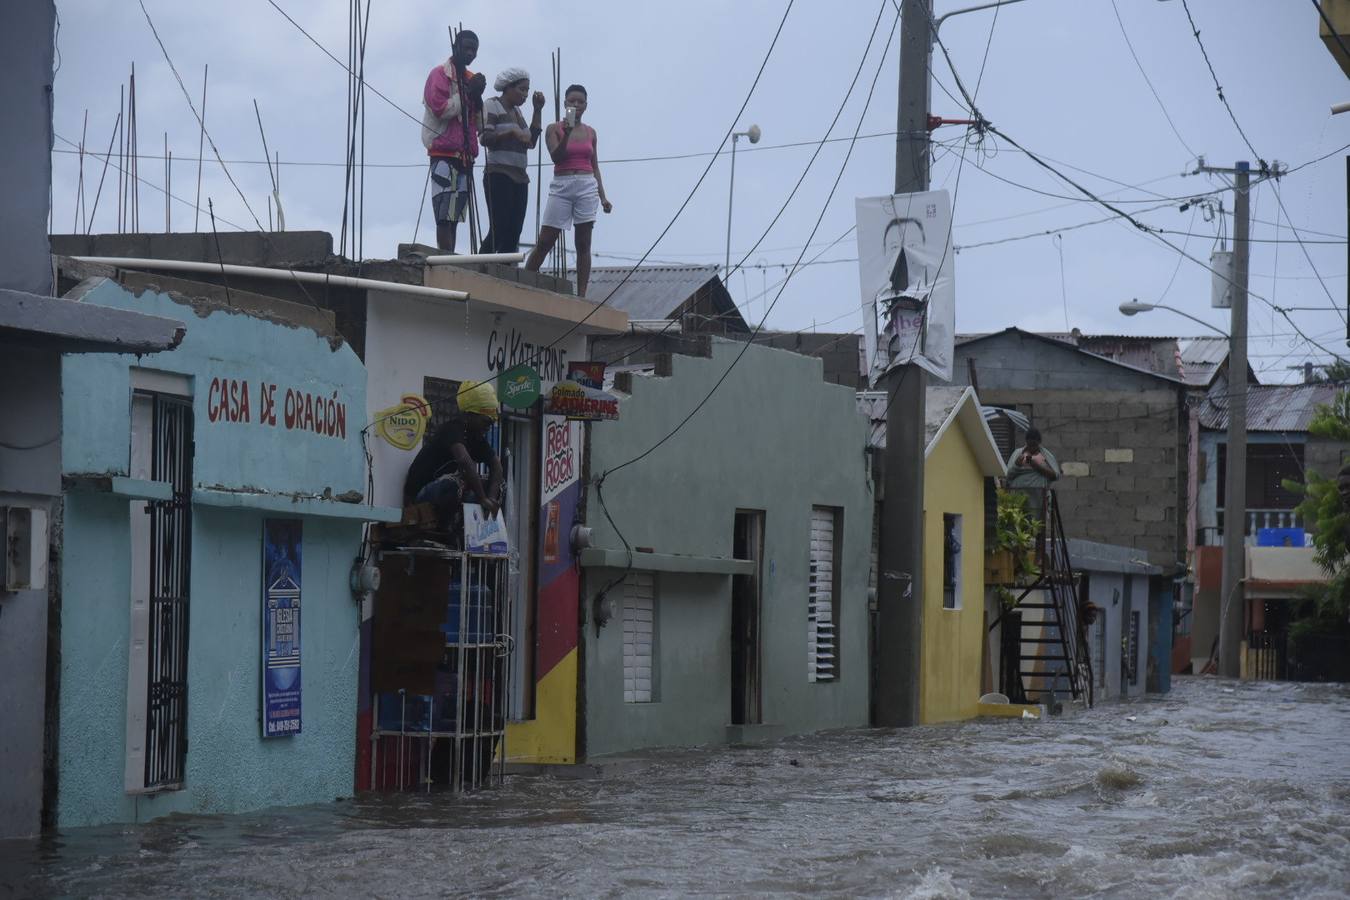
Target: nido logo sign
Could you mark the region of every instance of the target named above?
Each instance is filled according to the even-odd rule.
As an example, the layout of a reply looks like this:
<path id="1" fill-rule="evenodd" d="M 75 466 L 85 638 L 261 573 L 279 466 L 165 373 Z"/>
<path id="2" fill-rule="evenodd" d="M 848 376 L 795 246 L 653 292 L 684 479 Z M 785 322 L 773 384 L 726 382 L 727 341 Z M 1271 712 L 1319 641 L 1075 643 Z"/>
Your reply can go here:
<path id="1" fill-rule="evenodd" d="M 410 451 L 422 440 L 430 413 L 430 406 L 427 400 L 419 395 L 409 394 L 403 396 L 399 404 L 377 412 L 375 427 L 376 433 L 391 445 L 401 450 Z"/>

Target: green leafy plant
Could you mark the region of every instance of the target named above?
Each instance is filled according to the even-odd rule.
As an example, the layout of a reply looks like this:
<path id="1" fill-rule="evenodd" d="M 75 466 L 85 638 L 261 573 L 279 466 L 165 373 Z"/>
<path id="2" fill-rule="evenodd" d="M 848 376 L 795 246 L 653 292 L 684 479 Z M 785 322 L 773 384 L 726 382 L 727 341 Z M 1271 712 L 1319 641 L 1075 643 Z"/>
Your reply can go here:
<path id="1" fill-rule="evenodd" d="M 994 548 L 1011 552 L 1015 577 L 1034 577 L 1037 573 L 1035 554 L 1037 535 L 1037 524 L 1028 511 L 1028 499 L 1022 491 L 999 489 L 997 493 L 997 512 Z"/>
<path id="2" fill-rule="evenodd" d="M 1327 584 L 1314 589 L 1309 597 L 1313 606 L 1311 624 L 1301 627 L 1319 629 L 1323 626 L 1343 626 L 1350 614 L 1350 513 L 1338 494 L 1336 481 L 1309 470 L 1306 483 L 1286 479 L 1282 486 L 1303 498 L 1296 510 L 1312 537 L 1315 560 L 1329 577 Z M 1338 391 L 1331 404 L 1319 405 L 1309 426 L 1309 432 L 1317 436 L 1339 441 L 1350 441 L 1350 392 Z"/>

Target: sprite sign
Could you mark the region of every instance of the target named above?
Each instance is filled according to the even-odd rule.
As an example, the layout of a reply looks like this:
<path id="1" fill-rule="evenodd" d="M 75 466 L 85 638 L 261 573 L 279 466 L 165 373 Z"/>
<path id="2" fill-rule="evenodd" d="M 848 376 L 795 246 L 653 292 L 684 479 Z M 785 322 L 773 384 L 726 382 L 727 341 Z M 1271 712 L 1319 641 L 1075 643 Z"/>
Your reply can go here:
<path id="1" fill-rule="evenodd" d="M 527 364 L 519 364 L 501 373 L 498 379 L 498 395 L 502 404 L 513 409 L 527 409 L 533 406 L 540 397 L 541 389 L 541 380 L 537 371 Z"/>

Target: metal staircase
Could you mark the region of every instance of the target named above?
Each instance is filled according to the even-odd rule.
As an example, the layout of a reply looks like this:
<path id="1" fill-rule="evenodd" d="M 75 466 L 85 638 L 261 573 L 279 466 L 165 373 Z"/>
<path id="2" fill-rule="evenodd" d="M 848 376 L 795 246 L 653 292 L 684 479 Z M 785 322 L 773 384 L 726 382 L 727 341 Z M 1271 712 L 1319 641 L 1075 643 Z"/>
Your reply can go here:
<path id="1" fill-rule="evenodd" d="M 1069 697 L 1090 707 L 1093 703 L 1093 676 L 1086 631 L 1078 596 L 1078 576 L 1074 573 L 1058 505 L 1053 488 L 1044 490 L 1044 519 L 1037 551 L 1040 570 L 1036 581 L 1022 589 L 1012 610 L 1002 618 L 1005 624 L 1005 652 L 1016 659 L 1016 669 L 1005 664 L 1005 675 L 1017 674 L 1015 678 L 1005 678 L 1005 692 L 1016 701 L 1018 695 L 1030 702 L 1048 702 L 1054 697 Z"/>

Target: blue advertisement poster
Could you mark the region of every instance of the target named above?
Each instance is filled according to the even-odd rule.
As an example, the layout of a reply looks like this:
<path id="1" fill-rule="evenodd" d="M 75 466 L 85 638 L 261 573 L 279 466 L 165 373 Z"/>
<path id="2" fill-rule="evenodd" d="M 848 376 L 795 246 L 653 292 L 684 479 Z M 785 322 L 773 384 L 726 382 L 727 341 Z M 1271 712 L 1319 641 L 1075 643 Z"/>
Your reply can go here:
<path id="1" fill-rule="evenodd" d="M 263 525 L 263 718 L 263 737 L 291 735 L 301 733 L 301 586 L 302 522 L 298 519 L 265 519 Z"/>

